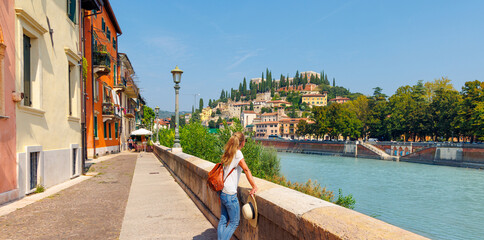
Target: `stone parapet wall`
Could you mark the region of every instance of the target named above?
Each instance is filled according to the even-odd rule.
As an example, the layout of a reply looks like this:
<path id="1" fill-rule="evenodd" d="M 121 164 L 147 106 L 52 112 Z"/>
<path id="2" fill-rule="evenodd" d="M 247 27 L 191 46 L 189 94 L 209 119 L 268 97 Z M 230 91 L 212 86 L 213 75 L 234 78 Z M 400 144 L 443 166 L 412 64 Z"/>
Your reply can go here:
<path id="1" fill-rule="evenodd" d="M 253 228 L 242 218 L 235 234 L 238 239 L 426 239 L 418 235 L 365 215 L 267 181 L 255 178 L 259 191 L 255 194 L 259 212 L 258 228 Z M 218 195 L 207 187 L 206 182 L 208 173 L 215 164 L 199 158 L 183 153 L 171 153 L 170 149 L 162 146 L 156 146 L 154 152 L 172 174 L 180 185 L 192 199 L 213 226 L 217 226 L 220 213 L 220 204 Z M 238 197 L 243 204 L 247 198 L 250 186 L 244 175 L 240 179 L 238 191 Z"/>

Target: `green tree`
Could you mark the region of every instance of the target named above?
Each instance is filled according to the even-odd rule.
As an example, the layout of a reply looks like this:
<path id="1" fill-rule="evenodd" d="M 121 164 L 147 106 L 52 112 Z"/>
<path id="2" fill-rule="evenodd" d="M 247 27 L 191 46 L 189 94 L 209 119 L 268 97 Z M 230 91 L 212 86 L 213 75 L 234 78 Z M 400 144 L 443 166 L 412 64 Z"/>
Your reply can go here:
<path id="1" fill-rule="evenodd" d="M 484 83 L 477 80 L 473 81 L 466 82 L 462 89 L 462 97 L 463 99 L 459 113 L 460 121 L 461 122 L 459 128 L 464 136 L 470 137 L 471 142 L 473 142 L 477 139 L 484 140 L 484 124 L 483 120 L 484 116 L 483 108 L 484 96 Z"/>
<path id="2" fill-rule="evenodd" d="M 247 84 L 246 79 L 244 76 L 242 89 L 242 93 L 245 97 L 247 94 Z"/>
<path id="3" fill-rule="evenodd" d="M 435 89 L 432 95 L 432 101 L 429 108 L 430 114 L 430 125 L 429 127 L 434 140 L 438 137 L 441 137 L 445 139 L 448 139 L 459 133 L 457 127 L 459 119 L 459 109 L 462 98 L 458 92 L 454 90 L 449 90 L 445 88 L 441 88 L 439 89 Z"/>
<path id="4" fill-rule="evenodd" d="M 203 98 L 200 98 L 199 103 L 199 110 L 201 113 L 204 106 L 203 99 Z"/>
<path id="5" fill-rule="evenodd" d="M 328 112 L 327 114 L 328 107 L 318 106 L 314 106 L 311 110 L 313 118 L 314 124 L 311 124 L 309 129 L 307 128 L 305 133 L 316 136 L 316 138 L 323 137 L 324 137 L 324 135 L 329 133 L 330 129 L 329 128 L 329 122 L 327 118 Z"/>
<path id="6" fill-rule="evenodd" d="M 145 127 L 151 130 L 153 130 L 153 122 L 155 117 L 155 113 L 154 113 L 153 109 L 145 105 L 143 107 L 143 117 L 142 122 Z"/>

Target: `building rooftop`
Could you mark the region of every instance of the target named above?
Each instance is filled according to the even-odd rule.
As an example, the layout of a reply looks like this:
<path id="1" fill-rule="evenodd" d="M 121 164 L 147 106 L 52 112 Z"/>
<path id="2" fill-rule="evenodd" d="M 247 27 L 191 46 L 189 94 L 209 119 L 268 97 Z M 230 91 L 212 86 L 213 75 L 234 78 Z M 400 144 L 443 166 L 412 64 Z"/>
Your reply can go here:
<path id="1" fill-rule="evenodd" d="M 256 125 L 267 124 L 277 124 L 280 122 L 276 121 L 267 121 L 265 122 L 255 123 Z"/>
<path id="2" fill-rule="evenodd" d="M 301 97 L 323 97 L 326 95 L 324 94 L 306 94 Z"/>
<path id="3" fill-rule="evenodd" d="M 350 99 L 346 97 L 336 96 L 337 97 L 329 100 L 330 101 L 345 100 L 350 100 Z"/>

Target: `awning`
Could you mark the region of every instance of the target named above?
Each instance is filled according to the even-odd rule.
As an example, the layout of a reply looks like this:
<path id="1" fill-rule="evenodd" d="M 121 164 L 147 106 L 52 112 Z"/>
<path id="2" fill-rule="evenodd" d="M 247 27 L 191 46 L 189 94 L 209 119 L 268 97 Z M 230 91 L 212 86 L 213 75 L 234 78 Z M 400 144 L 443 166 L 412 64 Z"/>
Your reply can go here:
<path id="1" fill-rule="evenodd" d="M 137 130 L 136 130 L 132 132 L 131 131 L 131 135 L 141 136 L 144 135 L 150 135 L 154 134 L 150 131 L 146 129 L 142 128 Z"/>

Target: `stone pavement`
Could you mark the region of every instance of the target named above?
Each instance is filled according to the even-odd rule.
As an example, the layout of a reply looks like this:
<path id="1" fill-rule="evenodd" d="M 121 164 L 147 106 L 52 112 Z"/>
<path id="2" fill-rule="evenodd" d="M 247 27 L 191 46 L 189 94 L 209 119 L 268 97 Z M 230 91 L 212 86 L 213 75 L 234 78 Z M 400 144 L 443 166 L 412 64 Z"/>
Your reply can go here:
<path id="1" fill-rule="evenodd" d="M 11 204 L 0 207 L 0 211 L 4 211 L 6 215 L 0 217 L 0 239 L 153 239 L 216 239 L 216 231 L 195 205 L 153 154 L 149 153 L 121 153 L 108 158 L 104 158 L 102 162 L 96 161 L 90 168 L 90 172 L 99 172 L 95 176 L 81 182 L 79 178 L 65 183 L 70 188 L 58 192 L 39 200 L 43 196 L 37 193 L 28 197 L 36 197 L 36 203 L 29 199 L 29 205 L 23 206 Z M 8 206 L 18 206 L 22 207 L 10 213 L 6 212 Z"/>
<path id="2" fill-rule="evenodd" d="M 120 239 L 217 239 L 216 231 L 170 174 L 154 155 L 150 153 L 142 153 L 137 161 L 121 232 Z"/>

